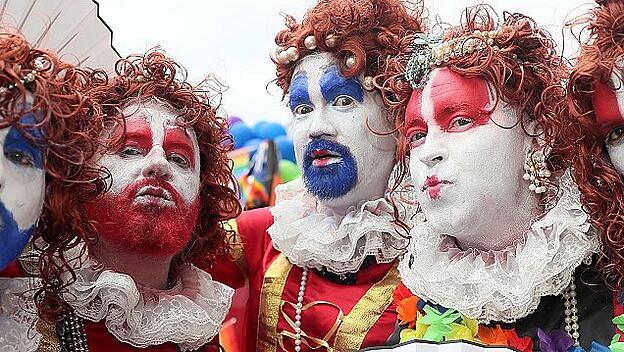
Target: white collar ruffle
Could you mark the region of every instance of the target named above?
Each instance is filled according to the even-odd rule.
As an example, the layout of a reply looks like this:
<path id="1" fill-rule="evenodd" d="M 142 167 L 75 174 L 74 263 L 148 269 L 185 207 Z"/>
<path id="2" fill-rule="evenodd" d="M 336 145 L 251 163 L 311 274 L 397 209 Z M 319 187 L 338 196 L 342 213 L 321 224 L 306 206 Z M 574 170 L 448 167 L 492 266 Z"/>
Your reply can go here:
<path id="1" fill-rule="evenodd" d="M 298 266 L 318 269 L 325 268 L 333 273 L 340 274 L 357 272 L 367 256 L 375 256 L 377 263 L 389 263 L 405 252 L 408 240 L 400 234 L 399 226 L 395 224 L 392 205 L 386 198 L 364 201 L 348 210 L 346 215 L 342 216 L 321 208 L 316 199 L 306 191 L 300 178 L 286 184 L 278 185 L 275 191 L 277 197 L 276 204 L 271 211 L 274 221 L 268 232 L 275 248 L 287 257 L 291 263 Z M 416 212 L 416 206 L 397 202 L 400 219 L 407 223 Z"/>
<path id="2" fill-rule="evenodd" d="M 209 274 L 190 264 L 180 268 L 178 278 L 173 287 L 167 290 L 156 290 L 137 285 L 129 275 L 102 268 L 92 259 L 85 259 L 79 268 L 75 269 L 76 280 L 64 295 L 65 301 L 74 309 L 76 314 L 85 319 L 96 322 L 103 320 L 109 332 L 122 342 L 141 348 L 171 342 L 178 344 L 182 351 L 195 350 L 210 342 L 217 333 L 230 307 L 234 290 L 228 286 L 213 280 Z"/>
<path id="3" fill-rule="evenodd" d="M 411 231 L 411 242 L 407 253 L 399 265 L 403 283 L 417 296 L 427 301 L 457 310 L 468 317 L 478 320 L 482 323 L 497 322 L 513 322 L 534 312 L 543 296 L 561 294 L 572 281 L 574 271 L 584 261 L 588 261 L 599 248 L 598 240 L 590 229 L 588 216 L 582 209 L 579 190 L 567 171 L 559 182 L 559 197 L 555 205 L 542 217 L 533 223 L 524 238 L 503 250 L 483 252 L 472 250 L 463 251 L 456 247 L 453 239 L 433 233 L 427 222 L 420 220 Z"/>
<path id="4" fill-rule="evenodd" d="M 33 295 L 36 289 L 37 283 L 35 279 L 27 277 L 12 278 L 2 277 L 0 280 L 0 352 L 10 352 L 17 351 L 32 352 L 36 351 L 41 340 L 42 336 L 36 329 L 36 323 L 38 319 L 37 309 L 35 305 Z"/>

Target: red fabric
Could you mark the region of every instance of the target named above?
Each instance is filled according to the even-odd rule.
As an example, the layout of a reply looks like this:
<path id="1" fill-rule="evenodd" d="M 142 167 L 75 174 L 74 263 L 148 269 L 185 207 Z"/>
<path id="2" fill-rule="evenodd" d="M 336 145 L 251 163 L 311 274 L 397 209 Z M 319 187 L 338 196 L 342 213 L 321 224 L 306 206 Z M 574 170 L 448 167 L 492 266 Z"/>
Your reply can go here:
<path id="1" fill-rule="evenodd" d="M 172 343 L 167 343 L 155 346 L 151 346 L 146 348 L 138 348 L 121 342 L 111 334 L 108 331 L 103 321 L 97 323 L 88 321 L 85 320 L 85 328 L 87 335 L 89 348 L 91 352 L 111 352 L 109 351 L 122 352 L 142 351 L 151 352 L 178 352 L 180 351 L 177 345 Z M 214 346 L 205 346 L 196 351 L 206 352 L 219 351 L 218 347 Z M 218 342 L 216 338 L 214 339 L 213 344 Z"/>
<path id="2" fill-rule="evenodd" d="M 22 277 L 26 276 L 24 271 L 22 269 L 17 260 L 15 260 L 7 266 L 4 270 L 0 271 L 0 277 Z"/>
<path id="3" fill-rule="evenodd" d="M 223 259 L 210 270 L 214 277 L 227 284 L 236 287 L 246 276 L 250 280 L 250 294 L 245 325 L 238 326 L 246 332 L 246 340 L 243 347 L 243 351 L 256 351 L 259 303 L 264 274 L 271 264 L 280 254 L 274 247 L 266 231 L 274 220 L 268 207 L 245 212 L 237 220 L 238 232 L 244 245 L 244 257 L 248 273 L 245 273 L 229 259 Z M 329 301 L 339 306 L 346 316 L 352 308 L 369 289 L 386 275 L 392 264 L 372 265 L 358 272 L 356 285 L 339 285 L 312 272 L 309 274 L 304 303 L 312 301 Z M 323 337 L 336 320 L 338 309 L 328 305 L 319 305 L 309 309 L 302 316 L 302 329 L 312 336 Z M 396 307 L 393 302 L 364 339 L 363 347 L 379 345 L 383 345 L 393 331 L 396 320 Z M 302 272 L 301 268 L 294 266 L 290 271 L 282 296 L 283 300 L 296 303 Z M 280 313 L 279 317 L 277 331 L 292 331 Z M 294 343 L 292 339 L 284 338 L 286 350 L 294 350 Z M 294 317 L 291 306 L 284 309 L 290 317 Z M 302 351 L 308 351 L 308 347 L 302 344 Z"/>

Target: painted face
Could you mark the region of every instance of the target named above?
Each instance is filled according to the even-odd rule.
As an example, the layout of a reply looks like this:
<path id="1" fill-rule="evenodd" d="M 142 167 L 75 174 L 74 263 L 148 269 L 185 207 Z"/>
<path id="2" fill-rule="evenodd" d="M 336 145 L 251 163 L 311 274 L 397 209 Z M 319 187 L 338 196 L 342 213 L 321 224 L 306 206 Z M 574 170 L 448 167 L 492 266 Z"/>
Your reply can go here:
<path id="1" fill-rule="evenodd" d="M 437 233 L 450 235 L 456 238 L 459 245 L 464 248 L 497 249 L 504 247 L 514 240 L 514 226 L 532 206 L 536 207 L 530 200 L 534 198 L 527 189 L 528 184 L 523 181 L 525 155 L 532 142 L 518 123 L 519 116 L 514 110 L 500 102 L 494 110 L 494 92 L 484 79 L 466 78 L 445 68 L 433 70 L 424 89 L 414 91 L 406 109 L 406 137 L 411 152 L 409 165 L 418 200 L 430 225 Z"/>
<path id="2" fill-rule="evenodd" d="M 611 84 L 612 86 L 600 83 L 596 85 L 594 94 L 592 96 L 592 101 L 596 116 L 596 124 L 601 135 L 604 139 L 606 144 L 607 150 L 613 165 L 620 175 L 624 175 L 624 90 L 624 84 L 620 77 L 621 74 L 614 72 L 611 77 Z"/>
<path id="3" fill-rule="evenodd" d="M 141 104 L 131 104 L 123 110 L 126 119 L 125 134 L 120 145 L 99 158 L 98 164 L 108 169 L 111 175 L 111 186 L 109 191 L 100 199 L 89 205 L 88 210 L 89 216 L 98 222 L 98 232 L 109 244 L 150 254 L 175 254 L 185 247 L 196 223 L 199 206 L 198 198 L 200 182 L 200 157 L 197 139 L 192 128 L 184 129 L 176 125 L 176 118 L 182 113 L 161 103 L 154 98 Z M 124 133 L 123 128 L 119 127 L 111 134 Z"/>
<path id="4" fill-rule="evenodd" d="M 31 139 L 24 136 L 20 130 L 14 127 L 0 129 L 0 143 L 3 148 L 3 152 L 0 156 L 0 219 L 1 223 L 0 246 L 0 271 L 15 259 L 23 250 L 29 239 L 35 224 L 40 215 L 44 203 L 45 181 L 45 173 L 43 169 L 43 154 L 41 149 L 33 143 Z M 20 123 L 24 125 L 32 125 L 35 121 L 33 114 L 28 114 L 20 119 Z M 40 132 L 26 129 L 26 133 L 36 137 L 41 137 Z"/>
<path id="5" fill-rule="evenodd" d="M 339 212 L 364 200 L 379 198 L 384 194 L 393 165 L 396 146 L 396 136 L 378 136 L 371 131 L 387 132 L 393 130 L 386 118 L 386 112 L 378 93 L 364 90 L 358 78 L 344 78 L 337 67 L 337 61 L 330 53 L 321 53 L 304 57 L 296 67 L 291 82 L 289 96 L 289 104 L 294 117 L 293 138 L 297 163 L 303 170 L 304 182 L 308 191 L 319 199 L 321 203 Z"/>

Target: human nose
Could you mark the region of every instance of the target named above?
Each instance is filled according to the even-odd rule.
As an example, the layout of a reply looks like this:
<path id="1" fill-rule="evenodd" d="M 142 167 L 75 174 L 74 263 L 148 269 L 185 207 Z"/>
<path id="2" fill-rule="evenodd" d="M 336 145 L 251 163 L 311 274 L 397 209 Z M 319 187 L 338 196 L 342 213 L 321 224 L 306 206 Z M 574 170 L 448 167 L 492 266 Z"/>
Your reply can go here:
<path id="1" fill-rule="evenodd" d="M 309 138 L 317 138 L 325 136 L 335 137 L 337 133 L 332 121 L 327 112 L 322 109 L 314 112 L 309 130 Z"/>
<path id="2" fill-rule="evenodd" d="M 418 157 L 420 161 L 429 167 L 432 167 L 437 164 L 440 163 L 448 158 L 448 151 L 446 145 L 435 136 L 435 134 L 429 134 L 426 138 L 424 143 L 420 149 L 418 153 Z"/>
<path id="3" fill-rule="evenodd" d="M 153 178 L 162 179 L 168 181 L 171 177 L 172 173 L 171 166 L 169 162 L 166 157 L 165 150 L 161 147 L 154 147 L 146 156 L 146 163 L 142 171 L 143 177 L 149 178 Z"/>

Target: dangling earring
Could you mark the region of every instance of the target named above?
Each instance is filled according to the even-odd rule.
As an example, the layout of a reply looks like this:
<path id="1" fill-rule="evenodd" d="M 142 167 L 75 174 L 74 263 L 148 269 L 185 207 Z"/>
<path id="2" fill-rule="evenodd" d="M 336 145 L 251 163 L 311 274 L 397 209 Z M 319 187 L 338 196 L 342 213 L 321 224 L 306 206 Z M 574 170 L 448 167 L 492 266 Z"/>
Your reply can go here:
<path id="1" fill-rule="evenodd" d="M 530 182 L 529 189 L 537 194 L 545 193 L 547 189 L 545 181 L 552 175 L 545 161 L 545 156 L 543 150 L 528 151 L 525 161 L 525 174 L 523 175 L 523 179 Z"/>

